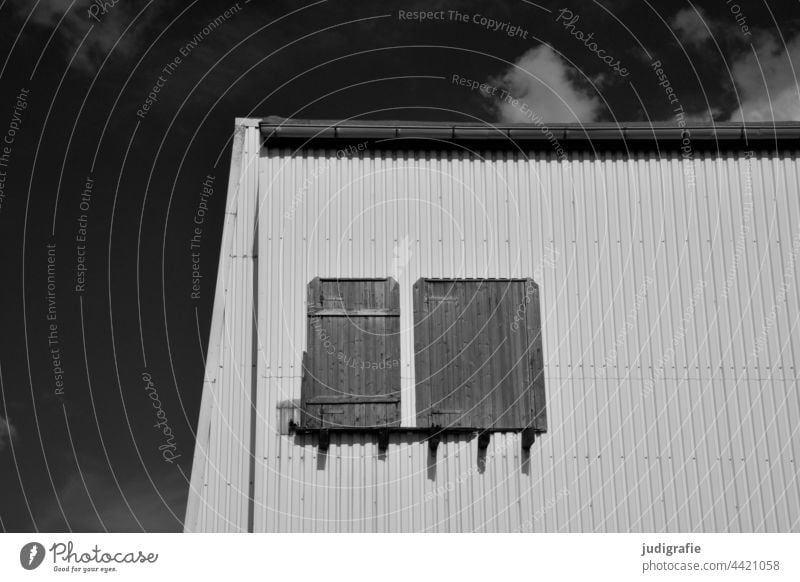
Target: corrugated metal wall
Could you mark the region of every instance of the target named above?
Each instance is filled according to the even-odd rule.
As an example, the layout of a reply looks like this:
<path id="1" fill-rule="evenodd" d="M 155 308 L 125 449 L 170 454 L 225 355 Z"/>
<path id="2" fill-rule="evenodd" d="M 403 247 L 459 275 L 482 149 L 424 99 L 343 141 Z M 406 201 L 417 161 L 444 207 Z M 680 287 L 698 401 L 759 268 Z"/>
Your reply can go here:
<path id="1" fill-rule="evenodd" d="M 254 261 L 258 176 L 259 139 L 257 125 L 238 125 L 235 135 L 212 320 L 185 525 L 186 531 L 247 531 L 252 464 L 250 452 L 251 410 L 255 353 L 253 340 L 254 296 Z"/>
<path id="2" fill-rule="evenodd" d="M 694 153 L 694 163 L 681 160 L 679 152 L 571 154 L 567 163 L 548 153 L 373 151 L 338 157 L 335 151 L 262 149 L 257 179 L 238 189 L 239 198 L 258 199 L 258 377 L 255 445 L 253 529 L 266 531 L 800 531 L 799 456 L 800 274 L 800 194 L 796 153 Z M 523 455 L 517 434 L 494 434 L 486 458 L 479 456 L 476 438 L 446 436 L 435 459 L 417 434 L 393 434 L 387 454 L 380 454 L 374 436 L 332 435 L 328 454 L 319 454 L 312 436 L 280 435 L 278 403 L 300 397 L 301 357 L 306 341 L 305 285 L 315 277 L 394 277 L 400 284 L 401 329 L 413 329 L 412 284 L 420 277 L 533 277 L 540 285 L 549 430 Z M 187 524 L 188 530 L 246 530 L 248 442 L 248 342 L 251 280 L 232 262 L 226 266 L 225 341 L 210 344 L 225 354 L 215 384 L 206 383 L 200 429 L 212 428 L 199 434 Z M 406 332 L 401 345 L 403 424 L 415 423 L 413 338 Z M 239 201 L 233 237 L 247 247 L 251 206 Z M 247 131 L 251 157 L 259 128 L 252 126 Z"/>

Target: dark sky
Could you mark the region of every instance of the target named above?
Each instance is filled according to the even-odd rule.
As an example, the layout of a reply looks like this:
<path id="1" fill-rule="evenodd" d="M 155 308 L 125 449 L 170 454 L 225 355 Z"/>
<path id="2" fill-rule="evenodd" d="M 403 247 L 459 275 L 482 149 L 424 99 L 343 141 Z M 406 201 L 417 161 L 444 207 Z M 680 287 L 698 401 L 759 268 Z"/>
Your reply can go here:
<path id="1" fill-rule="evenodd" d="M 792 62 L 800 63 L 800 8 L 796 2 L 717 1 L 656 3 L 652 1 L 552 2 L 365 2 L 323 1 L 305 4 L 282 2 L 107 2 L 106 13 L 86 0 L 0 1 L 0 259 L 2 266 L 0 337 L 0 531 L 180 531 L 186 501 L 216 273 L 234 117 L 251 116 L 496 121 L 526 121 L 525 108 L 499 99 L 505 90 L 546 121 L 676 121 L 676 107 L 694 121 L 800 119 L 800 101 Z M 203 261 L 200 299 L 192 299 L 190 236 L 206 177 L 214 176 L 201 243 Z M 453 75 L 495 87 L 494 95 L 453 82 Z M 434 10 L 440 18 L 419 22 L 406 12 Z M 163 420 L 175 436 L 163 450 Z M 142 108 L 155 85 L 160 89 L 147 111 Z M 163 413 L 160 421 L 150 395 L 157 395 Z"/>

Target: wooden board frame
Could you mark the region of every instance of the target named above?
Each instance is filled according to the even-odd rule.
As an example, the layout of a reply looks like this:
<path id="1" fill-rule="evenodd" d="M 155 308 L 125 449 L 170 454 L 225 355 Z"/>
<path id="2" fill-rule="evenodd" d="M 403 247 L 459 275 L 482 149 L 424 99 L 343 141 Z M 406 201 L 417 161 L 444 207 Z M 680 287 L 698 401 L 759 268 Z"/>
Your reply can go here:
<path id="1" fill-rule="evenodd" d="M 467 428 L 514 431 L 532 429 L 536 432 L 546 432 L 547 424 L 539 285 L 531 278 L 499 279 L 459 279 L 421 278 L 413 286 L 414 331 L 417 427 Z M 507 285 L 507 295 L 496 283 Z M 440 283 L 447 283 L 449 287 L 442 289 Z"/>
<path id="2" fill-rule="evenodd" d="M 301 402 L 300 429 L 380 429 L 400 426 L 400 306 L 399 287 L 393 278 L 322 278 L 316 277 L 307 286 L 307 349 L 303 358 L 303 378 L 301 384 Z"/>

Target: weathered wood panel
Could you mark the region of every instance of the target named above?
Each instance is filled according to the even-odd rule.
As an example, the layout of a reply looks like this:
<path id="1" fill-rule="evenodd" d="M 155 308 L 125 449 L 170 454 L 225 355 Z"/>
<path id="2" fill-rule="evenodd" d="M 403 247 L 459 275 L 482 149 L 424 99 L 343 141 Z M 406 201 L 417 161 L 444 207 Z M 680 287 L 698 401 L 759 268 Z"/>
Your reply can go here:
<path id="1" fill-rule="evenodd" d="M 307 349 L 303 362 L 303 378 L 301 391 L 302 425 L 307 428 L 331 428 L 376 427 L 400 424 L 400 354 L 399 289 L 394 279 L 316 279 L 308 285 L 307 306 Z"/>
<path id="2" fill-rule="evenodd" d="M 526 285 L 526 306 L 525 319 L 527 342 L 527 353 L 529 357 L 530 364 L 532 388 L 528 396 L 529 404 L 534 416 L 530 426 L 539 431 L 545 432 L 547 428 L 543 353 L 542 348 L 542 330 L 539 286 L 532 280 L 527 280 Z"/>
<path id="3" fill-rule="evenodd" d="M 420 279 L 413 288 L 414 314 L 417 426 L 431 426 L 503 429 L 520 429 L 528 427 L 546 431 L 546 419 L 538 287 L 531 279 L 496 280 Z"/>

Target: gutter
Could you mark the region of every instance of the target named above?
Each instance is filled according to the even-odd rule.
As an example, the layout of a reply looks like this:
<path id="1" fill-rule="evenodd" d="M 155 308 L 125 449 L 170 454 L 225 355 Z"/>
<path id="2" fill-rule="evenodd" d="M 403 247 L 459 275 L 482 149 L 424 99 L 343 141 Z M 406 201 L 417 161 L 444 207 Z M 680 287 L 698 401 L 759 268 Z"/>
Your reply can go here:
<path id="1" fill-rule="evenodd" d="M 739 144 L 762 143 L 800 146 L 800 123 L 793 122 L 769 123 L 733 123 L 687 124 L 684 128 L 673 124 L 621 123 L 557 124 L 545 125 L 523 124 L 456 123 L 434 122 L 320 120 L 287 119 L 272 116 L 259 121 L 262 138 L 269 142 L 295 140 L 321 142 L 349 142 L 355 140 L 389 141 L 402 140 L 415 140 L 461 142 L 503 142 L 524 143 L 528 145 L 560 143 L 603 144 L 647 143 L 682 144 L 700 142 Z"/>

